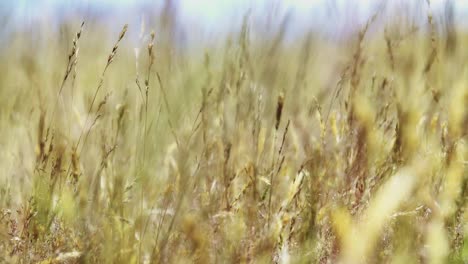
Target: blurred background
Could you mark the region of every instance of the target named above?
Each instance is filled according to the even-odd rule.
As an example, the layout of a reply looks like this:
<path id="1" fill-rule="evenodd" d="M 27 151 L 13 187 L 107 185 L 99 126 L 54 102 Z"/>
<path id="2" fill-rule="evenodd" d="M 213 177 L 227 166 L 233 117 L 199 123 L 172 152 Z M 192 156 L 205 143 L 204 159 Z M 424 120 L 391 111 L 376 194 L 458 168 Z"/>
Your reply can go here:
<path id="1" fill-rule="evenodd" d="M 286 29 L 285 40 L 292 40 L 308 31 L 312 31 L 327 38 L 340 39 L 350 35 L 376 13 L 381 12 L 380 16 L 397 20 L 404 20 L 405 15 L 411 14 L 411 23 L 424 23 L 427 19 L 427 0 L 400 0 L 392 1 L 370 0 L 361 1 L 343 0 L 222 0 L 215 1 L 207 0 L 115 0 L 90 0 L 72 1 L 50 0 L 35 1 L 29 0 L 19 0 L 17 1 L 1 1 L 0 6 L 0 37 L 3 41 L 14 32 L 20 30 L 30 30 L 38 25 L 44 24 L 51 30 L 59 30 L 60 22 L 73 19 L 105 24 L 111 29 L 118 31 L 123 23 L 127 23 L 134 27 L 140 27 L 143 22 L 152 28 L 157 25 L 165 27 L 169 24 L 177 31 L 178 42 L 194 44 L 217 39 L 222 35 L 227 35 L 240 29 L 244 15 L 249 14 L 257 31 L 261 31 L 265 34 L 272 33 L 282 24 Z M 468 27 L 468 6 L 468 1 L 432 0 L 430 6 L 438 25 L 453 23 L 462 28 Z"/>

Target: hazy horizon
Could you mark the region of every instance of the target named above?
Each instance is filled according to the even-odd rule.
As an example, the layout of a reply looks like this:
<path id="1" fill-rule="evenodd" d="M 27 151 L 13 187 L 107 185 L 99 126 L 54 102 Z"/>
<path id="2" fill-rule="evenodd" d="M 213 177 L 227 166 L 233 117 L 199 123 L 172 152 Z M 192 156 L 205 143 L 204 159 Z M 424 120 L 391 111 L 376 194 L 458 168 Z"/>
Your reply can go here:
<path id="1" fill-rule="evenodd" d="M 170 3 L 177 17 L 178 25 L 187 28 L 196 28 L 205 34 L 222 33 L 239 26 L 244 14 L 250 10 L 253 19 L 264 23 L 269 20 L 279 25 L 284 17 L 288 16 L 288 29 L 300 34 L 311 30 L 329 34 L 347 28 L 355 28 L 364 23 L 378 10 L 384 8 L 383 16 L 391 18 L 401 13 L 397 10 L 409 9 L 424 14 L 428 11 L 426 0 L 410 1 L 399 0 L 390 2 L 373 0 L 357 1 L 338 0 L 334 1 L 316 0 L 253 1 L 241 0 L 223 0 L 219 1 L 199 0 L 189 0 L 155 1 L 139 0 L 135 1 L 125 0 L 70 1 L 50 0 L 40 1 L 20 0 L 2 2 L 0 6 L 3 11 L 2 19 L 8 28 L 32 25 L 41 20 L 47 20 L 53 24 L 72 15 L 81 20 L 94 19 L 109 20 L 117 24 L 127 23 L 131 24 L 140 23 L 143 18 L 155 14 L 159 15 L 165 4 Z M 454 22 L 460 26 L 465 26 L 466 22 L 463 18 L 468 12 L 468 3 L 461 1 L 452 1 Z M 449 0 L 430 1 L 432 12 L 436 14 L 446 12 L 445 5 Z M 427 19 L 422 15 L 422 20 Z"/>

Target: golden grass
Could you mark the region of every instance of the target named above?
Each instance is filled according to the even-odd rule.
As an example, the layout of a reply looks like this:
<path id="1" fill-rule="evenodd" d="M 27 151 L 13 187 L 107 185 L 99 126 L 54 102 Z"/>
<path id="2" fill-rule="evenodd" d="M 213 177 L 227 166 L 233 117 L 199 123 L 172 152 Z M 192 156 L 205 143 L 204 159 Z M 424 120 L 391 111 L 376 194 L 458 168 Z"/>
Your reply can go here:
<path id="1" fill-rule="evenodd" d="M 197 54 L 179 52 L 171 42 L 143 30 L 136 48 L 124 36 L 136 28 L 126 26 L 110 43 L 96 24 L 64 23 L 66 37 L 37 27 L 37 33 L 19 32 L 12 36 L 7 47 L 0 49 L 0 237 L 0 261 L 12 263 L 311 263 L 467 263 L 468 259 L 468 145 L 468 66 L 468 38 L 465 33 L 452 31 L 447 37 L 436 30 L 430 14 L 427 31 L 390 23 L 382 31 L 372 27 L 373 20 L 345 44 L 315 38 L 313 32 L 292 44 L 285 43 L 281 32 L 270 40 L 250 40 L 250 24 L 247 16 L 239 36 L 232 34 L 226 44 L 208 48 L 202 61 Z"/>

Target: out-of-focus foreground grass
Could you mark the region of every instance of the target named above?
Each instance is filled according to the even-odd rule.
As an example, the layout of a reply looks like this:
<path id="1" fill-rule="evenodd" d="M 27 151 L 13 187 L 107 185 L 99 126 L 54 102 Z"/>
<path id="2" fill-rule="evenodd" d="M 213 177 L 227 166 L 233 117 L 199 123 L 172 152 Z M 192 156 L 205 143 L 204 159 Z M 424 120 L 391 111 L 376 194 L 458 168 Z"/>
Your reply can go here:
<path id="1" fill-rule="evenodd" d="M 313 33 L 285 43 L 281 27 L 271 38 L 258 37 L 250 31 L 255 26 L 247 15 L 241 32 L 199 51 L 185 52 L 170 41 L 169 34 L 142 27 L 139 42 L 128 41 L 128 34 L 139 35 L 140 27 L 133 25 L 113 35 L 98 24 L 90 22 L 80 29 L 80 21 L 65 21 L 58 32 L 51 32 L 44 26 L 14 33 L 0 52 L 0 261 L 26 263 L 240 263 L 468 263 L 468 174 L 467 170 L 468 92 L 468 35 L 453 29 L 441 32 L 429 16 L 422 28 L 387 22 L 378 26 L 372 20 L 344 43 L 324 40 Z"/>

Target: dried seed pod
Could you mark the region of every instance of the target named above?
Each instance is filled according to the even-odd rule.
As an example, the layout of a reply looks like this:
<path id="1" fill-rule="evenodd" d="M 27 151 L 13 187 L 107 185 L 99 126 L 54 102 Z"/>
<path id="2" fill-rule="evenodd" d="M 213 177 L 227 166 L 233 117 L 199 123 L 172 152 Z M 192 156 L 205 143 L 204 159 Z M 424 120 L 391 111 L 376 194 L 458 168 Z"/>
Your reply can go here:
<path id="1" fill-rule="evenodd" d="M 278 130 L 281 119 L 284 103 L 284 97 L 283 93 L 280 93 L 280 95 L 278 97 L 276 112 L 276 118 L 275 129 Z"/>

